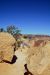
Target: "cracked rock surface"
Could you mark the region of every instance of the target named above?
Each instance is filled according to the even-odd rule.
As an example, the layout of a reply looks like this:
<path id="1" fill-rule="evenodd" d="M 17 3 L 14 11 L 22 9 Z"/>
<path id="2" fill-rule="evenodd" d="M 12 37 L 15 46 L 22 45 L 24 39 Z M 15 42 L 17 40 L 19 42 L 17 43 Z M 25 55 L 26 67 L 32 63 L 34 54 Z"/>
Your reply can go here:
<path id="1" fill-rule="evenodd" d="M 38 41 L 40 40 L 35 40 L 34 42 L 34 40 L 29 43 L 28 39 L 27 41 L 26 41 L 23 43 L 22 44 L 18 49 L 18 50 L 15 51 L 15 54 L 13 58 L 11 63 L 6 61 L 1 63 L 0 64 L 0 75 L 50 75 L 50 41 L 44 41 L 42 40 Z"/>

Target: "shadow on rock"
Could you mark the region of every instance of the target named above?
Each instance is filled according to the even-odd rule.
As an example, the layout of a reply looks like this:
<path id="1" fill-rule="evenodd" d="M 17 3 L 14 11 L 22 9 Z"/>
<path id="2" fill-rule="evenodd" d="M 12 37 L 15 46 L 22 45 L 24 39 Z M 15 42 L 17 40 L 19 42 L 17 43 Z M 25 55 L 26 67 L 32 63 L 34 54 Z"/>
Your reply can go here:
<path id="1" fill-rule="evenodd" d="M 27 71 L 23 74 L 26 75 L 34 75 L 28 70 L 27 65 L 26 63 L 24 66 L 26 70 Z"/>
<path id="2" fill-rule="evenodd" d="M 6 60 L 2 60 L 6 63 L 13 64 L 16 62 L 17 59 L 18 58 L 14 55 L 11 62 L 10 62 Z"/>

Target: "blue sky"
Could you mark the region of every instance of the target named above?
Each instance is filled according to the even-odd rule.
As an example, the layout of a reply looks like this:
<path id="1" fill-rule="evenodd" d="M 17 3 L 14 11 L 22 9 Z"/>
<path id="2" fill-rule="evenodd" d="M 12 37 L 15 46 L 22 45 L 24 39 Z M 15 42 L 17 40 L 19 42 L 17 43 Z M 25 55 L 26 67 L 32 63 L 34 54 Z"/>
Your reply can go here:
<path id="1" fill-rule="evenodd" d="M 28 34 L 47 34 L 48 35 L 49 34 L 50 36 L 50 0 L 0 0 L 0 29 L 1 27 L 5 28 L 9 25 L 13 24 L 19 28 L 21 29 L 21 33 Z"/>

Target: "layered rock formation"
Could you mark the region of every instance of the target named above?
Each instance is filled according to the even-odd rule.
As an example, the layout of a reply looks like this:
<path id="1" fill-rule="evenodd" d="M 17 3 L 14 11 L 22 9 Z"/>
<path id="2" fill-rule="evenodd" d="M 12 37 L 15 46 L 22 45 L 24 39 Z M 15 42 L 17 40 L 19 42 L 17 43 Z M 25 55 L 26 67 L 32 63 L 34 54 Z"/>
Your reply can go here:
<path id="1" fill-rule="evenodd" d="M 0 62 L 4 61 L 2 60 L 6 61 L 10 61 L 10 63 L 12 59 L 14 54 L 15 44 L 16 42 L 13 36 L 12 35 L 5 32 L 0 32 Z"/>
<path id="2" fill-rule="evenodd" d="M 28 54 L 27 61 L 27 65 L 30 72 L 34 75 L 43 75 L 43 73 L 50 63 L 50 41 L 43 40 L 42 39 L 40 43 L 40 40 L 36 40 L 38 41 L 34 41 L 34 43 L 33 47 L 28 50 L 29 56 Z M 47 71 L 48 73 L 48 70 Z"/>
<path id="3" fill-rule="evenodd" d="M 42 38 L 38 37 L 39 38 L 36 37 L 34 38 L 31 39 L 31 40 L 27 38 L 26 38 L 23 40 L 22 41 L 20 44 L 20 48 L 19 46 L 17 51 L 16 49 L 15 55 L 17 58 L 18 59 L 14 61 L 16 62 L 12 64 L 8 63 L 7 63 L 3 62 L 5 63 L 0 63 L 0 68 L 1 66 L 0 70 L 0 74 L 3 75 L 50 75 L 50 39 L 49 39 L 46 37 L 47 38 L 43 37 L 45 38 L 41 37 Z M 3 37 L 0 37 L 1 41 L 0 39 L 0 59 L 1 57 L 0 61 L 7 60 L 7 61 L 11 61 L 13 57 L 14 53 L 14 50 L 15 46 L 14 48 L 15 40 L 10 34 L 6 33 L 0 33 L 0 35 Z"/>

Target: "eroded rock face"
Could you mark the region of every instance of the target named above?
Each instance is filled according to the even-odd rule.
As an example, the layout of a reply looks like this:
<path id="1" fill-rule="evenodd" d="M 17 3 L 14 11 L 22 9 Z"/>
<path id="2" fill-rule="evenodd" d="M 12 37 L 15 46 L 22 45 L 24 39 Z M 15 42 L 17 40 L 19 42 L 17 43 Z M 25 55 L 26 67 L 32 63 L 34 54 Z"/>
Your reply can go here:
<path id="1" fill-rule="evenodd" d="M 22 45 L 17 49 L 19 50 L 16 50 L 15 55 L 17 57 L 13 58 L 15 59 L 15 64 L 14 62 L 13 60 L 13 66 L 12 64 L 11 66 L 12 63 L 10 64 L 3 62 L 5 63 L 0 63 L 0 68 L 1 66 L 0 70 L 0 74 L 3 75 L 50 75 L 50 41 L 43 40 L 37 39 L 39 40 L 34 40 L 28 41 L 30 40 L 23 41 Z M 9 37 L 9 38 L 7 36 L 6 36 L 5 35 L 6 39 L 0 37 L 1 40 L 3 40 L 1 41 L 0 42 L 1 43 L 0 48 L 0 56 L 1 54 L 0 58 L 2 58 L 0 60 L 3 61 L 4 60 L 11 61 L 12 58 L 14 54 L 14 47 L 15 49 L 14 44 L 15 42 L 14 38 L 12 39 L 12 37 L 13 36 Z M 9 42 L 8 40 L 7 42 L 5 41 L 6 40 L 8 38 L 9 39 Z M 8 34 L 9 36 L 11 35 L 10 34 Z M 10 39 L 11 39 L 13 40 L 12 41 L 10 40 Z M 12 42 L 13 41 L 14 40 L 14 42 Z M 7 35 L 7 32 L 6 34 Z M 4 39 L 4 40 L 1 39 Z"/>
<path id="2" fill-rule="evenodd" d="M 0 62 L 4 61 L 2 60 L 10 61 L 10 63 L 12 59 L 14 54 L 15 46 L 16 41 L 12 35 L 6 32 L 0 32 Z"/>
<path id="3" fill-rule="evenodd" d="M 47 75 L 50 75 L 49 71 L 49 72 L 47 67 L 48 67 L 48 65 L 50 65 L 50 41 L 49 40 L 38 39 L 38 40 L 31 40 L 30 42 L 27 41 L 25 42 L 24 40 L 20 48 L 19 48 L 19 51 L 21 51 L 22 54 L 23 54 L 22 57 L 21 57 L 21 54 L 19 55 L 21 57 L 19 62 L 21 61 L 21 59 L 23 57 L 25 60 L 22 61 L 22 62 L 24 62 L 24 64 L 26 64 L 25 69 L 26 69 L 26 72 L 24 73 L 24 75 L 46 75 L 47 72 Z M 28 45 L 26 45 L 27 43 Z M 25 44 L 23 45 L 23 44 Z M 47 70 L 47 71 L 46 70 Z M 49 73 L 49 74 L 48 74 Z"/>
<path id="4" fill-rule="evenodd" d="M 30 49 L 28 52 L 29 52 L 29 54 L 27 60 L 27 65 L 30 72 L 35 75 L 39 75 L 43 74 L 43 73 L 50 63 L 50 41 L 44 41 L 46 42 L 42 41 L 44 40 L 40 41 L 39 40 L 35 42 L 35 45 L 31 48 Z M 40 43 L 39 44 L 39 42 L 40 42 Z M 40 45 L 41 44 L 43 45 Z M 30 52 L 30 50 L 31 50 L 31 51 Z M 47 70 L 47 72 L 48 72 L 48 71 Z"/>

